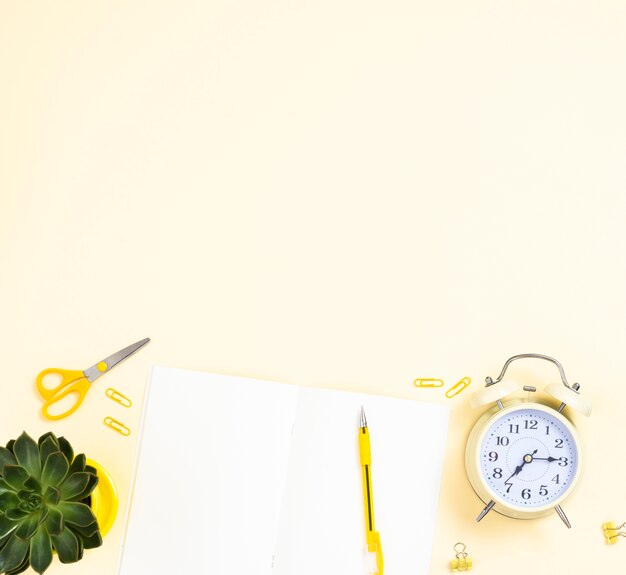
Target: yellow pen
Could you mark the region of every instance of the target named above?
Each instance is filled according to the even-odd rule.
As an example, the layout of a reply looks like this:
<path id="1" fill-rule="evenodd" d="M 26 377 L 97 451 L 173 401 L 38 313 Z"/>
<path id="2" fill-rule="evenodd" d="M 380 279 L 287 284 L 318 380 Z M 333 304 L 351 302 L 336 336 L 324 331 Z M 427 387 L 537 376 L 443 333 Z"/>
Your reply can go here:
<path id="1" fill-rule="evenodd" d="M 366 538 L 368 551 L 376 554 L 376 559 L 378 575 L 383 575 L 384 568 L 384 564 L 381 541 L 379 532 L 375 530 L 374 508 L 371 471 L 371 453 L 369 432 L 363 407 L 361 407 L 361 417 L 359 433 L 359 440 L 360 462 L 362 469 L 366 531 Z"/>

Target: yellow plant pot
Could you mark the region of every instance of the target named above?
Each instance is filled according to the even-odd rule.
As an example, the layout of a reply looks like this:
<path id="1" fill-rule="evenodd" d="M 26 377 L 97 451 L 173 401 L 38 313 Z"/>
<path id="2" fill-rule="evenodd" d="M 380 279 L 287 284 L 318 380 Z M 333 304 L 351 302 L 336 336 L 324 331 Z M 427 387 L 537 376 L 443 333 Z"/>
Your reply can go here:
<path id="1" fill-rule="evenodd" d="M 95 468 L 99 479 L 98 484 L 91 495 L 91 507 L 98 521 L 100 532 L 103 538 L 110 530 L 115 521 L 118 512 L 119 502 L 118 492 L 111 476 L 103 466 L 93 460 L 87 459 L 87 464 Z"/>

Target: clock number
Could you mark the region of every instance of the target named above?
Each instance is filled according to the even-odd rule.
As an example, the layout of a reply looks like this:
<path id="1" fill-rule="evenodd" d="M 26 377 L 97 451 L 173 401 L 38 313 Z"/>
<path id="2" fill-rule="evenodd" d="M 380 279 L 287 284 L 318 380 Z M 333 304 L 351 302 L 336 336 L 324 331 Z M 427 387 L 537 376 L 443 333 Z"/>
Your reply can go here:
<path id="1" fill-rule="evenodd" d="M 511 488 L 513 485 L 513 483 L 509 482 L 505 482 L 506 490 L 507 493 L 509 493 Z"/>
<path id="2" fill-rule="evenodd" d="M 531 430 L 536 430 L 538 425 L 538 422 L 535 420 L 526 420 L 524 421 L 525 427 L 523 428 Z"/>
<path id="3" fill-rule="evenodd" d="M 512 433 L 519 434 L 519 425 L 515 424 L 509 424 L 509 433 Z"/>
<path id="4" fill-rule="evenodd" d="M 502 469 L 500 468 L 494 468 L 493 473 L 493 478 L 498 479 L 502 478 Z"/>
<path id="5" fill-rule="evenodd" d="M 550 426 L 546 426 L 546 435 L 549 435 L 550 431 Z"/>
<path id="6" fill-rule="evenodd" d="M 494 451 L 490 451 L 488 455 L 489 461 L 493 462 L 497 461 L 498 457 L 498 453 Z"/>
<path id="7" fill-rule="evenodd" d="M 530 499 L 531 495 L 531 490 L 528 488 L 524 489 L 523 489 L 521 493 L 522 498 L 526 500 Z"/>
<path id="8" fill-rule="evenodd" d="M 544 496 L 548 495 L 547 485 L 542 485 L 540 486 L 539 495 Z"/>
<path id="9" fill-rule="evenodd" d="M 497 445 L 507 446 L 509 443 L 509 438 L 505 436 L 497 436 L 496 439 Z"/>
<path id="10" fill-rule="evenodd" d="M 563 439 L 561 439 L 557 438 L 556 440 L 555 438 L 555 448 L 563 448 Z"/>
<path id="11" fill-rule="evenodd" d="M 554 478 L 551 479 L 551 481 L 556 483 L 557 485 L 560 484 L 560 477 L 558 473 Z"/>
<path id="12" fill-rule="evenodd" d="M 558 465 L 564 467 L 568 465 L 568 458 L 565 457 L 561 457 L 560 459 L 559 457 L 559 461 Z"/>

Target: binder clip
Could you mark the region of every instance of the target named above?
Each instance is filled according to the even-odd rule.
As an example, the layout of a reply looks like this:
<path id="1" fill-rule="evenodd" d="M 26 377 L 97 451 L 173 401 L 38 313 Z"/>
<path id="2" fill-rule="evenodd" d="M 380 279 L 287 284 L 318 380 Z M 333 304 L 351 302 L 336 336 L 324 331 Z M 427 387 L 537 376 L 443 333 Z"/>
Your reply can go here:
<path id="1" fill-rule="evenodd" d="M 414 380 L 414 384 L 416 387 L 427 388 L 436 388 L 444 386 L 444 381 L 440 379 L 432 378 L 418 378 Z"/>
<path id="2" fill-rule="evenodd" d="M 464 377 L 458 382 L 448 390 L 447 390 L 445 395 L 447 398 L 451 398 L 457 395 L 467 388 L 471 384 L 471 380 L 468 376 Z"/>
<path id="3" fill-rule="evenodd" d="M 452 572 L 468 571 L 472 569 L 472 559 L 468 555 L 466 551 L 466 546 L 463 542 L 459 542 L 454 545 L 454 550 L 456 554 L 455 558 L 450 563 L 450 568 Z"/>
<path id="4" fill-rule="evenodd" d="M 626 527 L 626 523 L 616 526 L 614 522 L 607 522 L 602 525 L 603 531 L 605 536 L 605 540 L 607 544 L 612 544 L 617 543 L 619 537 L 626 537 L 626 531 L 622 530 Z"/>

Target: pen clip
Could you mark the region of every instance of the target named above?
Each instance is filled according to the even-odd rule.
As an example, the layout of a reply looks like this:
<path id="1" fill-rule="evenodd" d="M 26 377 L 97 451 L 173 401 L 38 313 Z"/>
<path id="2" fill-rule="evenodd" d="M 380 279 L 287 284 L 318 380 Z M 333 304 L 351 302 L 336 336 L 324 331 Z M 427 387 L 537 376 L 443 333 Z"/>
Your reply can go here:
<path id="1" fill-rule="evenodd" d="M 377 575 L 383 575 L 384 571 L 384 560 L 382 550 L 382 546 L 380 537 L 380 533 L 377 531 L 373 531 L 369 533 L 368 542 L 368 551 L 375 553 L 376 559 L 377 571 Z"/>

